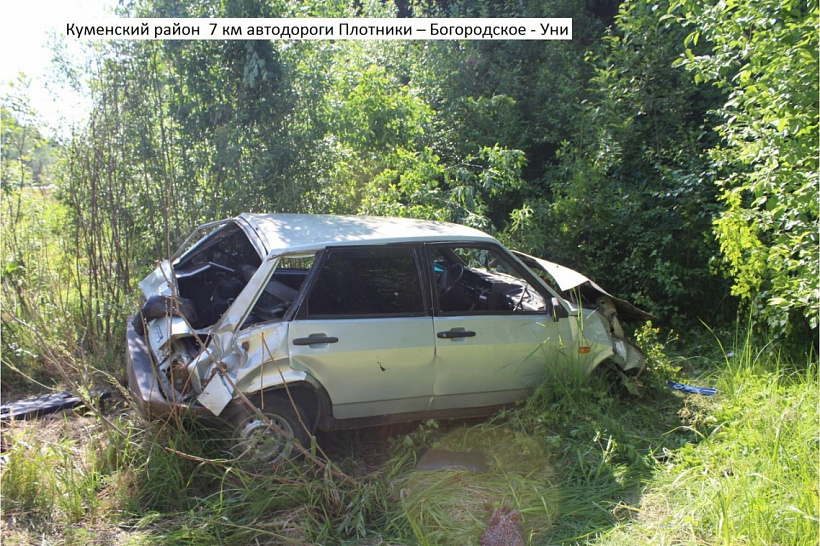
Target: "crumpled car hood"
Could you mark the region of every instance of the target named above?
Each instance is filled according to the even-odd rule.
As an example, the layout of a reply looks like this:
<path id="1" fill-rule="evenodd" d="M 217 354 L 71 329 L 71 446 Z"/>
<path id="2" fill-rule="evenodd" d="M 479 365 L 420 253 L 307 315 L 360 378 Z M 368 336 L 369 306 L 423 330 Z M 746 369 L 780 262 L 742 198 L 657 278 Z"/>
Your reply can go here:
<path id="1" fill-rule="evenodd" d="M 613 296 L 587 277 L 580 273 L 561 265 L 517 251 L 512 251 L 523 263 L 532 269 L 541 269 L 553 278 L 564 296 L 571 301 L 577 299 L 572 296 L 572 290 L 577 289 L 580 293 L 583 301 L 595 302 L 599 296 L 605 296 L 611 299 L 617 311 L 619 317 L 624 321 L 639 321 L 658 320 L 655 316 L 639 308 L 627 301 Z"/>

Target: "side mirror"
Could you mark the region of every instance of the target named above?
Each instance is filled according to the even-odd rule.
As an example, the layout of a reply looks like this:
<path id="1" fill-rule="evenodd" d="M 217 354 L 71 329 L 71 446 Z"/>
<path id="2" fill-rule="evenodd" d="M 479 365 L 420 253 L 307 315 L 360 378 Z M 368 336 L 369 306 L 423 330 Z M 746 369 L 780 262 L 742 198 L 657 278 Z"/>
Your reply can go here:
<path id="1" fill-rule="evenodd" d="M 561 305 L 557 298 L 553 297 L 551 300 L 552 307 L 553 319 L 556 323 L 560 318 L 567 318 L 569 315 L 568 311 Z"/>

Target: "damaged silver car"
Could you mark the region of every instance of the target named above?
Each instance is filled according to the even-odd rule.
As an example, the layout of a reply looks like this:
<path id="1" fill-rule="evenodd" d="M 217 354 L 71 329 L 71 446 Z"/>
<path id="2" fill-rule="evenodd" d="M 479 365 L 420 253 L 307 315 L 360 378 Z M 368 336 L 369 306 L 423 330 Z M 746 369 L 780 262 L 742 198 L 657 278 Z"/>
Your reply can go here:
<path id="1" fill-rule="evenodd" d="M 579 273 L 525 254 L 510 252 L 490 235 L 461 225 L 413 219 L 282 214 L 242 216 L 198 227 L 171 259 L 164 261 L 140 284 L 145 302 L 127 327 L 129 390 L 145 415 L 157 417 L 181 411 L 217 417 L 228 426 L 236 458 L 277 463 L 291 454 L 294 439 L 306 446 L 315 430 L 332 430 L 430 418 L 456 418 L 485 415 L 527 396 L 548 373 L 588 373 L 608 359 L 626 373 L 638 375 L 645 365 L 642 353 L 625 335 L 620 320 L 649 318 L 641 310 L 612 296 Z"/>

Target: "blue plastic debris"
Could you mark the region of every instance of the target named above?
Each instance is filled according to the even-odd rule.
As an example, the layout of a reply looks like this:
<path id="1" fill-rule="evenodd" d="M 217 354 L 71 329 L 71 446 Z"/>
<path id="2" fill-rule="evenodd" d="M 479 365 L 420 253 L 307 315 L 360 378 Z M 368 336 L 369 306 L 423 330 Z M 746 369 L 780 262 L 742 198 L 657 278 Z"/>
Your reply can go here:
<path id="1" fill-rule="evenodd" d="M 684 392 L 696 394 L 700 394 L 706 396 L 712 396 L 717 393 L 717 389 L 711 388 L 692 386 L 679 383 L 669 380 L 667 382 L 667 386 L 675 390 L 679 390 Z"/>

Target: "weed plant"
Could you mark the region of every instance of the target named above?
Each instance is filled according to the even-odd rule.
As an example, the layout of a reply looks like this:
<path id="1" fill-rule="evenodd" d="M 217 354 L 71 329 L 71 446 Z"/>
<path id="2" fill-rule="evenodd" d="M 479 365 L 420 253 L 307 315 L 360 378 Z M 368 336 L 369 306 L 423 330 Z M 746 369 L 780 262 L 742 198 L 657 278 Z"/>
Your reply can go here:
<path id="1" fill-rule="evenodd" d="M 548 536 L 555 514 L 555 503 L 556 490 L 551 461 L 545 452 L 542 443 L 533 437 L 499 424 L 486 423 L 467 427 L 458 427 L 450 430 L 431 446 L 436 449 L 455 452 L 477 452 L 485 454 L 488 468 L 485 472 L 475 473 L 468 470 L 443 471 L 439 470 L 420 470 L 407 472 L 393 481 L 393 486 L 399 488 L 402 514 L 413 534 L 411 542 L 421 544 L 441 544 L 447 542 L 462 544 L 476 543 L 494 509 L 504 505 L 521 511 L 524 531 L 531 540 L 541 540 Z"/>

